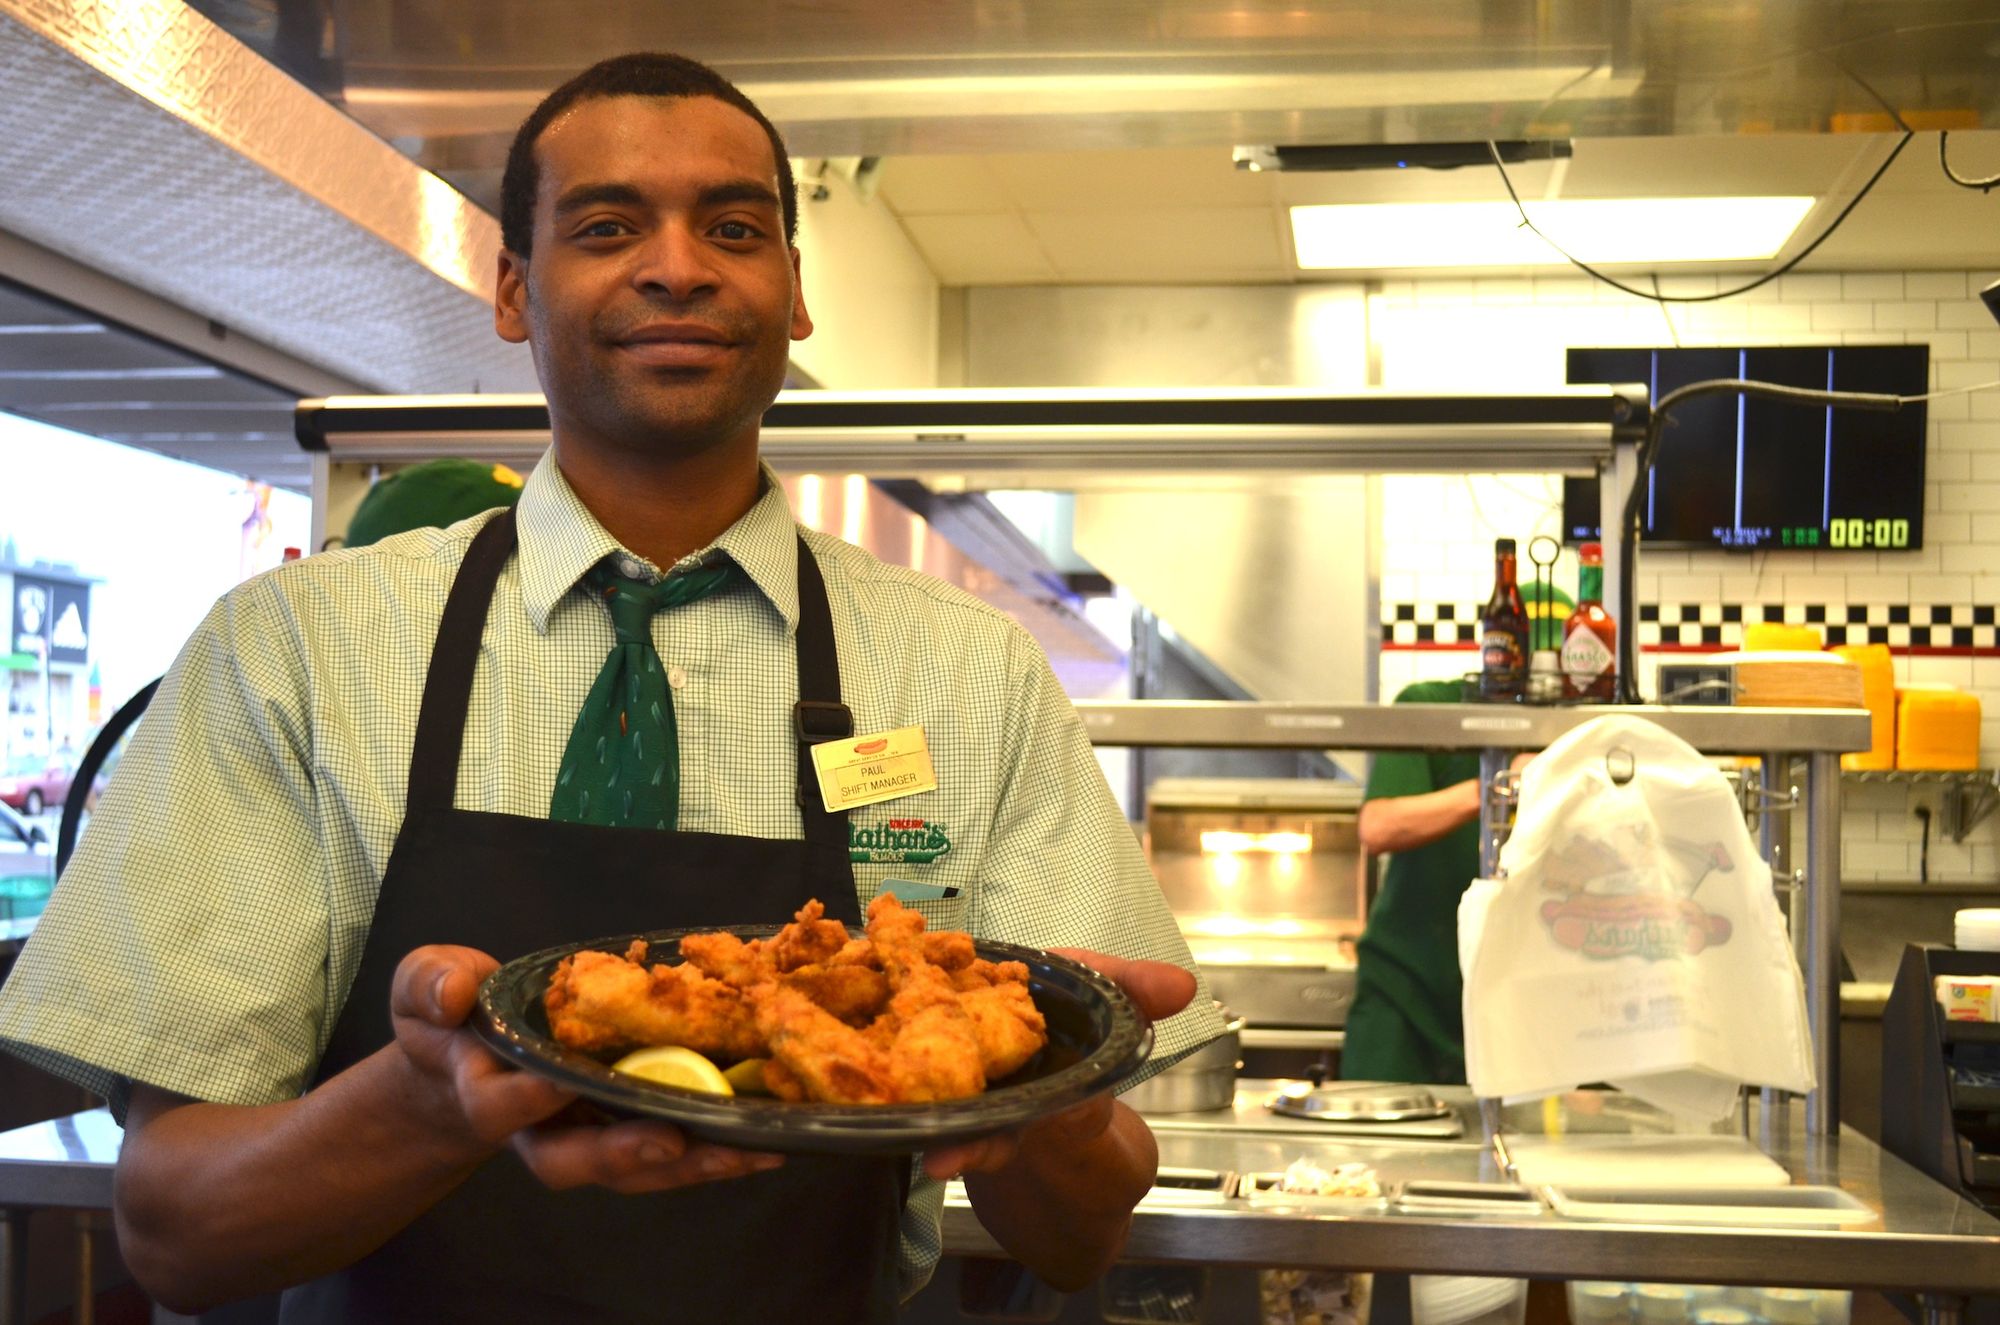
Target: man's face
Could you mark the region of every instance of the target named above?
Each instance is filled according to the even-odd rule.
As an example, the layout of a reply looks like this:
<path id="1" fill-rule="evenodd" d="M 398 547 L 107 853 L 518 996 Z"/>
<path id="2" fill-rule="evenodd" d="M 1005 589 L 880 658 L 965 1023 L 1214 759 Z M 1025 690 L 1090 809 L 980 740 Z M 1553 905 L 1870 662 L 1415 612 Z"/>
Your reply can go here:
<path id="1" fill-rule="evenodd" d="M 714 98 L 618 97 L 583 100 L 552 121 L 535 146 L 539 168 L 531 259 L 503 252 L 496 296 L 496 326 L 503 339 L 530 343 L 560 443 L 664 455 L 687 455 L 751 435 L 784 381 L 789 343 L 812 332 L 800 289 L 797 252 L 786 245 L 771 142 L 753 118 Z"/>

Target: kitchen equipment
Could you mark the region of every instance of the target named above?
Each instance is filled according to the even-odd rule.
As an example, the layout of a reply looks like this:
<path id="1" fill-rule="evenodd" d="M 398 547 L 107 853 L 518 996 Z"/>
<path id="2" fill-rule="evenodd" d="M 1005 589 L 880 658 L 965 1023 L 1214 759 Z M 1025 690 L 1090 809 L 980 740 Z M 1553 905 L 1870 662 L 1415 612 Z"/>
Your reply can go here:
<path id="1" fill-rule="evenodd" d="M 1511 1183 L 1463 1182 L 1431 1180 L 1415 1180 L 1404 1183 L 1393 1195 L 1393 1204 L 1397 1209 L 1410 1213 L 1494 1216 L 1508 1218 L 1529 1218 L 1541 1216 L 1545 1210 L 1539 1198 L 1527 1189 Z"/>
<path id="2" fill-rule="evenodd" d="M 1787 1171 L 1740 1135 L 1668 1134 L 1664 1135 L 1570 1132 L 1559 1137 L 1530 1134 L 1507 1134 L 1506 1147 L 1519 1181 L 1525 1186 L 1665 1188 L 1685 1187 L 1742 1189 L 1782 1187 L 1791 1180 Z"/>
<path id="3" fill-rule="evenodd" d="M 1658 690 L 1662 703 L 1763 707 L 1866 707 L 1864 681 L 1858 664 L 1830 652 L 1759 651 L 1721 653 L 1660 663 Z"/>
<path id="4" fill-rule="evenodd" d="M 1289 1117 L 1342 1124 L 1395 1123 L 1450 1117 L 1452 1109 L 1423 1087 L 1380 1083 L 1352 1082 L 1318 1087 L 1292 1087 L 1278 1091 L 1268 1103 L 1272 1111 Z"/>
<path id="5" fill-rule="evenodd" d="M 1971 951 L 2000 951 L 2000 908 L 1966 908 L 1956 912 L 1954 918 L 1954 942 L 1957 949 Z"/>
<path id="6" fill-rule="evenodd" d="M 1949 1020 L 1935 997 L 1939 979 L 1968 981 L 2000 975 L 2000 944 L 1993 950 L 1954 949 L 1932 944 L 1906 945 L 1883 1015 L 1881 1071 L 1882 1091 L 1882 1139 L 1884 1148 L 1990 1211 L 2000 1211 L 2000 1134 L 1991 1121 L 2000 1104 L 2000 1074 L 2000 1023 Z"/>
<path id="7" fill-rule="evenodd" d="M 1120 1098 L 1130 1107 L 1143 1114 L 1174 1114 L 1200 1112 L 1230 1108 L 1234 1096 L 1236 1075 L 1240 1065 L 1240 1036 L 1245 1021 L 1218 1002 L 1216 1007 L 1225 1021 L 1224 1033 L 1178 1063 L 1124 1093 Z"/>
<path id="8" fill-rule="evenodd" d="M 1358 886 L 1360 850 L 1356 825 L 1362 793 L 1360 785 L 1326 779 L 1240 778 L 1157 778 L 1147 791 L 1146 815 L 1148 856 L 1163 892 L 1202 964 L 1287 964 L 1340 958 L 1339 940 L 1359 933 L 1365 915 Z M 1226 997 L 1255 1026 L 1262 1020 Z"/>
<path id="9" fill-rule="evenodd" d="M 1880 1215 L 1846 1190 L 1833 1186 L 1721 1187 L 1638 1187 L 1620 1184 L 1599 1186 L 1550 1186 L 1542 1189 L 1551 1209 L 1563 1218 L 1601 1222 L 1769 1227 L 1828 1227 L 1875 1222 Z M 1641 1320 L 1650 1320 L 1643 1300 L 1639 1302 Z M 1683 1319 L 1685 1309 L 1675 1311 L 1673 1319 Z"/>

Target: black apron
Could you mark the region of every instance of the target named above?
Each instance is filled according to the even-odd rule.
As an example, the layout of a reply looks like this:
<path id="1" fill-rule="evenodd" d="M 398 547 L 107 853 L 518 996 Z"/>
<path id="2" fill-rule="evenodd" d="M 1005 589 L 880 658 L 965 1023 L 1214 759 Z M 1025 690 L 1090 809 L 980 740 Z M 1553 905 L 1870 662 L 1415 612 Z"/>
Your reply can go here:
<path id="1" fill-rule="evenodd" d="M 506 960 L 568 940 L 672 927 L 786 922 L 807 899 L 820 898 L 829 916 L 856 924 L 860 911 L 848 857 L 845 815 L 826 812 L 812 780 L 806 742 L 849 733 L 824 583 L 803 538 L 798 545 L 798 793 L 804 840 L 608 827 L 454 809 L 452 804 L 474 669 L 495 583 L 517 540 L 511 509 L 476 535 L 448 596 L 425 686 L 413 751 L 405 820 L 390 858 L 357 974 L 318 1070 L 315 1085 L 376 1051 L 392 1040 L 388 1003 L 393 971 L 410 949 L 432 943 L 466 944 Z M 845 1159 L 795 1156 L 771 1172 L 652 1195 L 626 1196 L 593 1187 L 552 1193 L 506 1150 L 378 1250 L 342 1272 L 287 1291 L 279 1318 L 285 1322 L 735 1320 L 888 1321 L 897 1307 L 895 1251 L 909 1171 L 908 1158 Z"/>

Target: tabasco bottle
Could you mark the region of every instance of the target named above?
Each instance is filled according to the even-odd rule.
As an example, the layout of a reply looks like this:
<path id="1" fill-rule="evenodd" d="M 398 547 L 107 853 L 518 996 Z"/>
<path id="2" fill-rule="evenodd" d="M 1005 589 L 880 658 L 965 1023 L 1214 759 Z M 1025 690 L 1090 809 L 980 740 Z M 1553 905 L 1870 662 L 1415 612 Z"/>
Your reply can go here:
<path id="1" fill-rule="evenodd" d="M 1617 642 L 1616 624 L 1602 604 L 1603 582 L 1602 545 L 1588 542 L 1579 548 L 1581 566 L 1577 605 L 1565 624 L 1561 657 L 1565 698 L 1609 702 L 1615 699 Z"/>
<path id="2" fill-rule="evenodd" d="M 1480 695 L 1487 700 L 1516 700 L 1522 697 L 1526 685 L 1529 650 L 1529 622 L 1517 581 L 1516 543 L 1511 539 L 1498 539 L 1495 544 L 1496 574 L 1493 591 L 1481 614 L 1481 658 Z"/>

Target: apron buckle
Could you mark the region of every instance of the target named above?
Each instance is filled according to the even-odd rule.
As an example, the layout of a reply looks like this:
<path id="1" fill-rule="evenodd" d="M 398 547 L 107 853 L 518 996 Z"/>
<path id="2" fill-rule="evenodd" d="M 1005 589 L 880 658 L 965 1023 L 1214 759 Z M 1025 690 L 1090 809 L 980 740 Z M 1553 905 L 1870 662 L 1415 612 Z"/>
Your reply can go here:
<path id="1" fill-rule="evenodd" d="M 794 727 L 799 744 L 810 744 L 853 736 L 854 724 L 852 712 L 844 703 L 813 700 L 801 700 L 794 705 Z"/>

